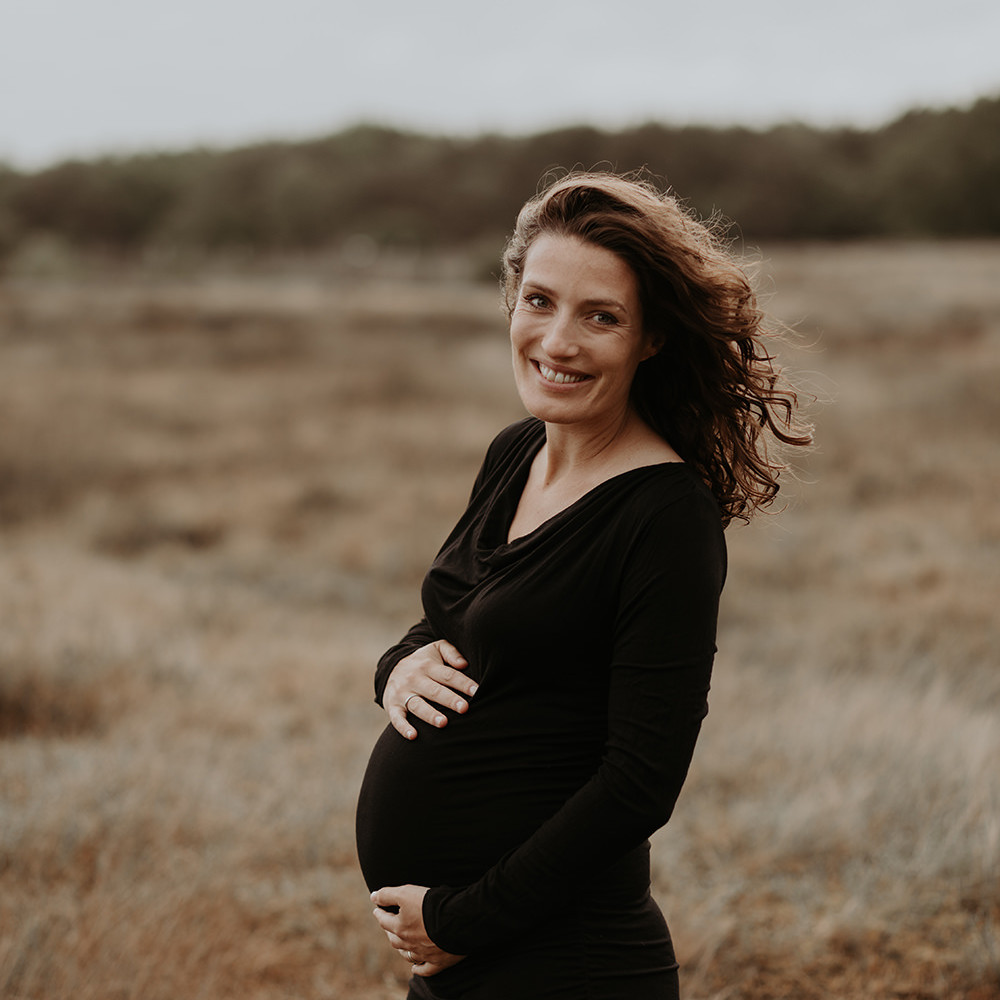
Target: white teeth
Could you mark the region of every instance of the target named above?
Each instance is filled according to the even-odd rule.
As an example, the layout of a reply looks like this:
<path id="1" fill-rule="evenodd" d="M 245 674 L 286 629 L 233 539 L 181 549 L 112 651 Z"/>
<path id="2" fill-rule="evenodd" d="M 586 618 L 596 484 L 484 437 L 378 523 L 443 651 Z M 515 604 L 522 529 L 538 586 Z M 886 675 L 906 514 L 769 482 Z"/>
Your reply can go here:
<path id="1" fill-rule="evenodd" d="M 584 375 L 575 375 L 558 372 L 539 362 L 538 367 L 540 372 L 547 381 L 559 384 L 582 382 L 588 377 Z"/>

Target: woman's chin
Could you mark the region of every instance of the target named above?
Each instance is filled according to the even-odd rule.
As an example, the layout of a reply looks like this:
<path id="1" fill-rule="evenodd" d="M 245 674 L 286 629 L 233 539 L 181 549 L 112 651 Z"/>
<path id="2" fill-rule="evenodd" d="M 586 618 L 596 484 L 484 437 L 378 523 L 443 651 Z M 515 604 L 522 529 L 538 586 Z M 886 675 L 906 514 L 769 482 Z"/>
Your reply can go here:
<path id="1" fill-rule="evenodd" d="M 523 405 L 530 414 L 547 423 L 574 423 L 592 416 L 588 398 L 588 388 L 586 383 L 571 385 L 555 385 L 551 388 L 537 384 L 537 375 L 535 385 L 518 386 L 519 394 Z"/>
<path id="2" fill-rule="evenodd" d="M 580 422 L 585 416 L 584 408 L 578 406 L 574 407 L 563 404 L 559 401 L 555 402 L 543 399 L 526 399 L 522 396 L 522 402 L 528 413 L 547 424 L 572 424 Z"/>

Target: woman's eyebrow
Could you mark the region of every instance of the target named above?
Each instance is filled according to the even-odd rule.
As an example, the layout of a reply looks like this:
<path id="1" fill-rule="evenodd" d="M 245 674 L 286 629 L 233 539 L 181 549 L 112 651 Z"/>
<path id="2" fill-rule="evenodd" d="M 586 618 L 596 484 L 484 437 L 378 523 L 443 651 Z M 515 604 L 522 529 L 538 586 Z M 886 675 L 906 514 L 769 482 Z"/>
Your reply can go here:
<path id="1" fill-rule="evenodd" d="M 585 300 L 582 304 L 588 307 L 601 307 L 618 309 L 623 312 L 629 312 L 625 304 L 614 299 L 609 299 L 594 298 Z"/>
<path id="2" fill-rule="evenodd" d="M 552 290 L 539 281 L 532 279 L 526 279 L 522 281 L 521 289 L 530 288 L 534 291 L 550 296 L 554 294 Z"/>

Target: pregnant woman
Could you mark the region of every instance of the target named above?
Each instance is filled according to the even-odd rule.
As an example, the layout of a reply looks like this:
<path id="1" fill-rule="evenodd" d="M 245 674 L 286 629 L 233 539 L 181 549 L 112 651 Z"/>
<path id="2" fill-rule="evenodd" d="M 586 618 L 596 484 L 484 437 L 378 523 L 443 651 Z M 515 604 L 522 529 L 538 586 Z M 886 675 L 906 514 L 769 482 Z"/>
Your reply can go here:
<path id="1" fill-rule="evenodd" d="M 806 444 L 810 435 L 795 419 L 795 399 L 765 349 L 763 320 L 746 275 L 712 235 L 670 196 L 640 182 L 609 174 L 570 174 L 524 205 L 504 255 L 503 279 L 517 389 L 530 416 L 502 431 L 489 447 L 465 512 L 436 557 L 421 587 L 424 616 L 377 664 L 375 697 L 390 717 L 369 761 L 357 809 L 358 854 L 381 928 L 412 968 L 410 1000 L 665 1000 L 678 996 L 677 967 L 666 923 L 650 894 L 649 836 L 671 817 L 705 715 L 726 559 L 723 529 L 734 516 L 745 519 L 775 496 L 780 468 L 773 443 Z"/>

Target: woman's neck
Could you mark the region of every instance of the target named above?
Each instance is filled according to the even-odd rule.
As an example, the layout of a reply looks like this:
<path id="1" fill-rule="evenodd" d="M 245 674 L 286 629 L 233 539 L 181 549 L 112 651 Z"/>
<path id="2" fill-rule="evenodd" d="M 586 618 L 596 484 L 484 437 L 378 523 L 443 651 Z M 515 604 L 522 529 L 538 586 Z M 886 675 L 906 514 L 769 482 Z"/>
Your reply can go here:
<path id="1" fill-rule="evenodd" d="M 627 420 L 601 428 L 584 428 L 577 424 L 546 424 L 546 441 L 533 460 L 507 536 L 508 542 L 527 534 L 604 481 L 636 468 L 681 460 L 674 450 L 644 423 L 636 414 L 630 413 Z"/>
<path id="2" fill-rule="evenodd" d="M 641 465 L 680 460 L 674 451 L 646 425 L 634 411 L 629 410 L 618 419 L 598 427 L 569 424 L 546 424 L 546 444 L 540 456 L 539 485 L 545 488 L 561 481 L 600 478 Z"/>

